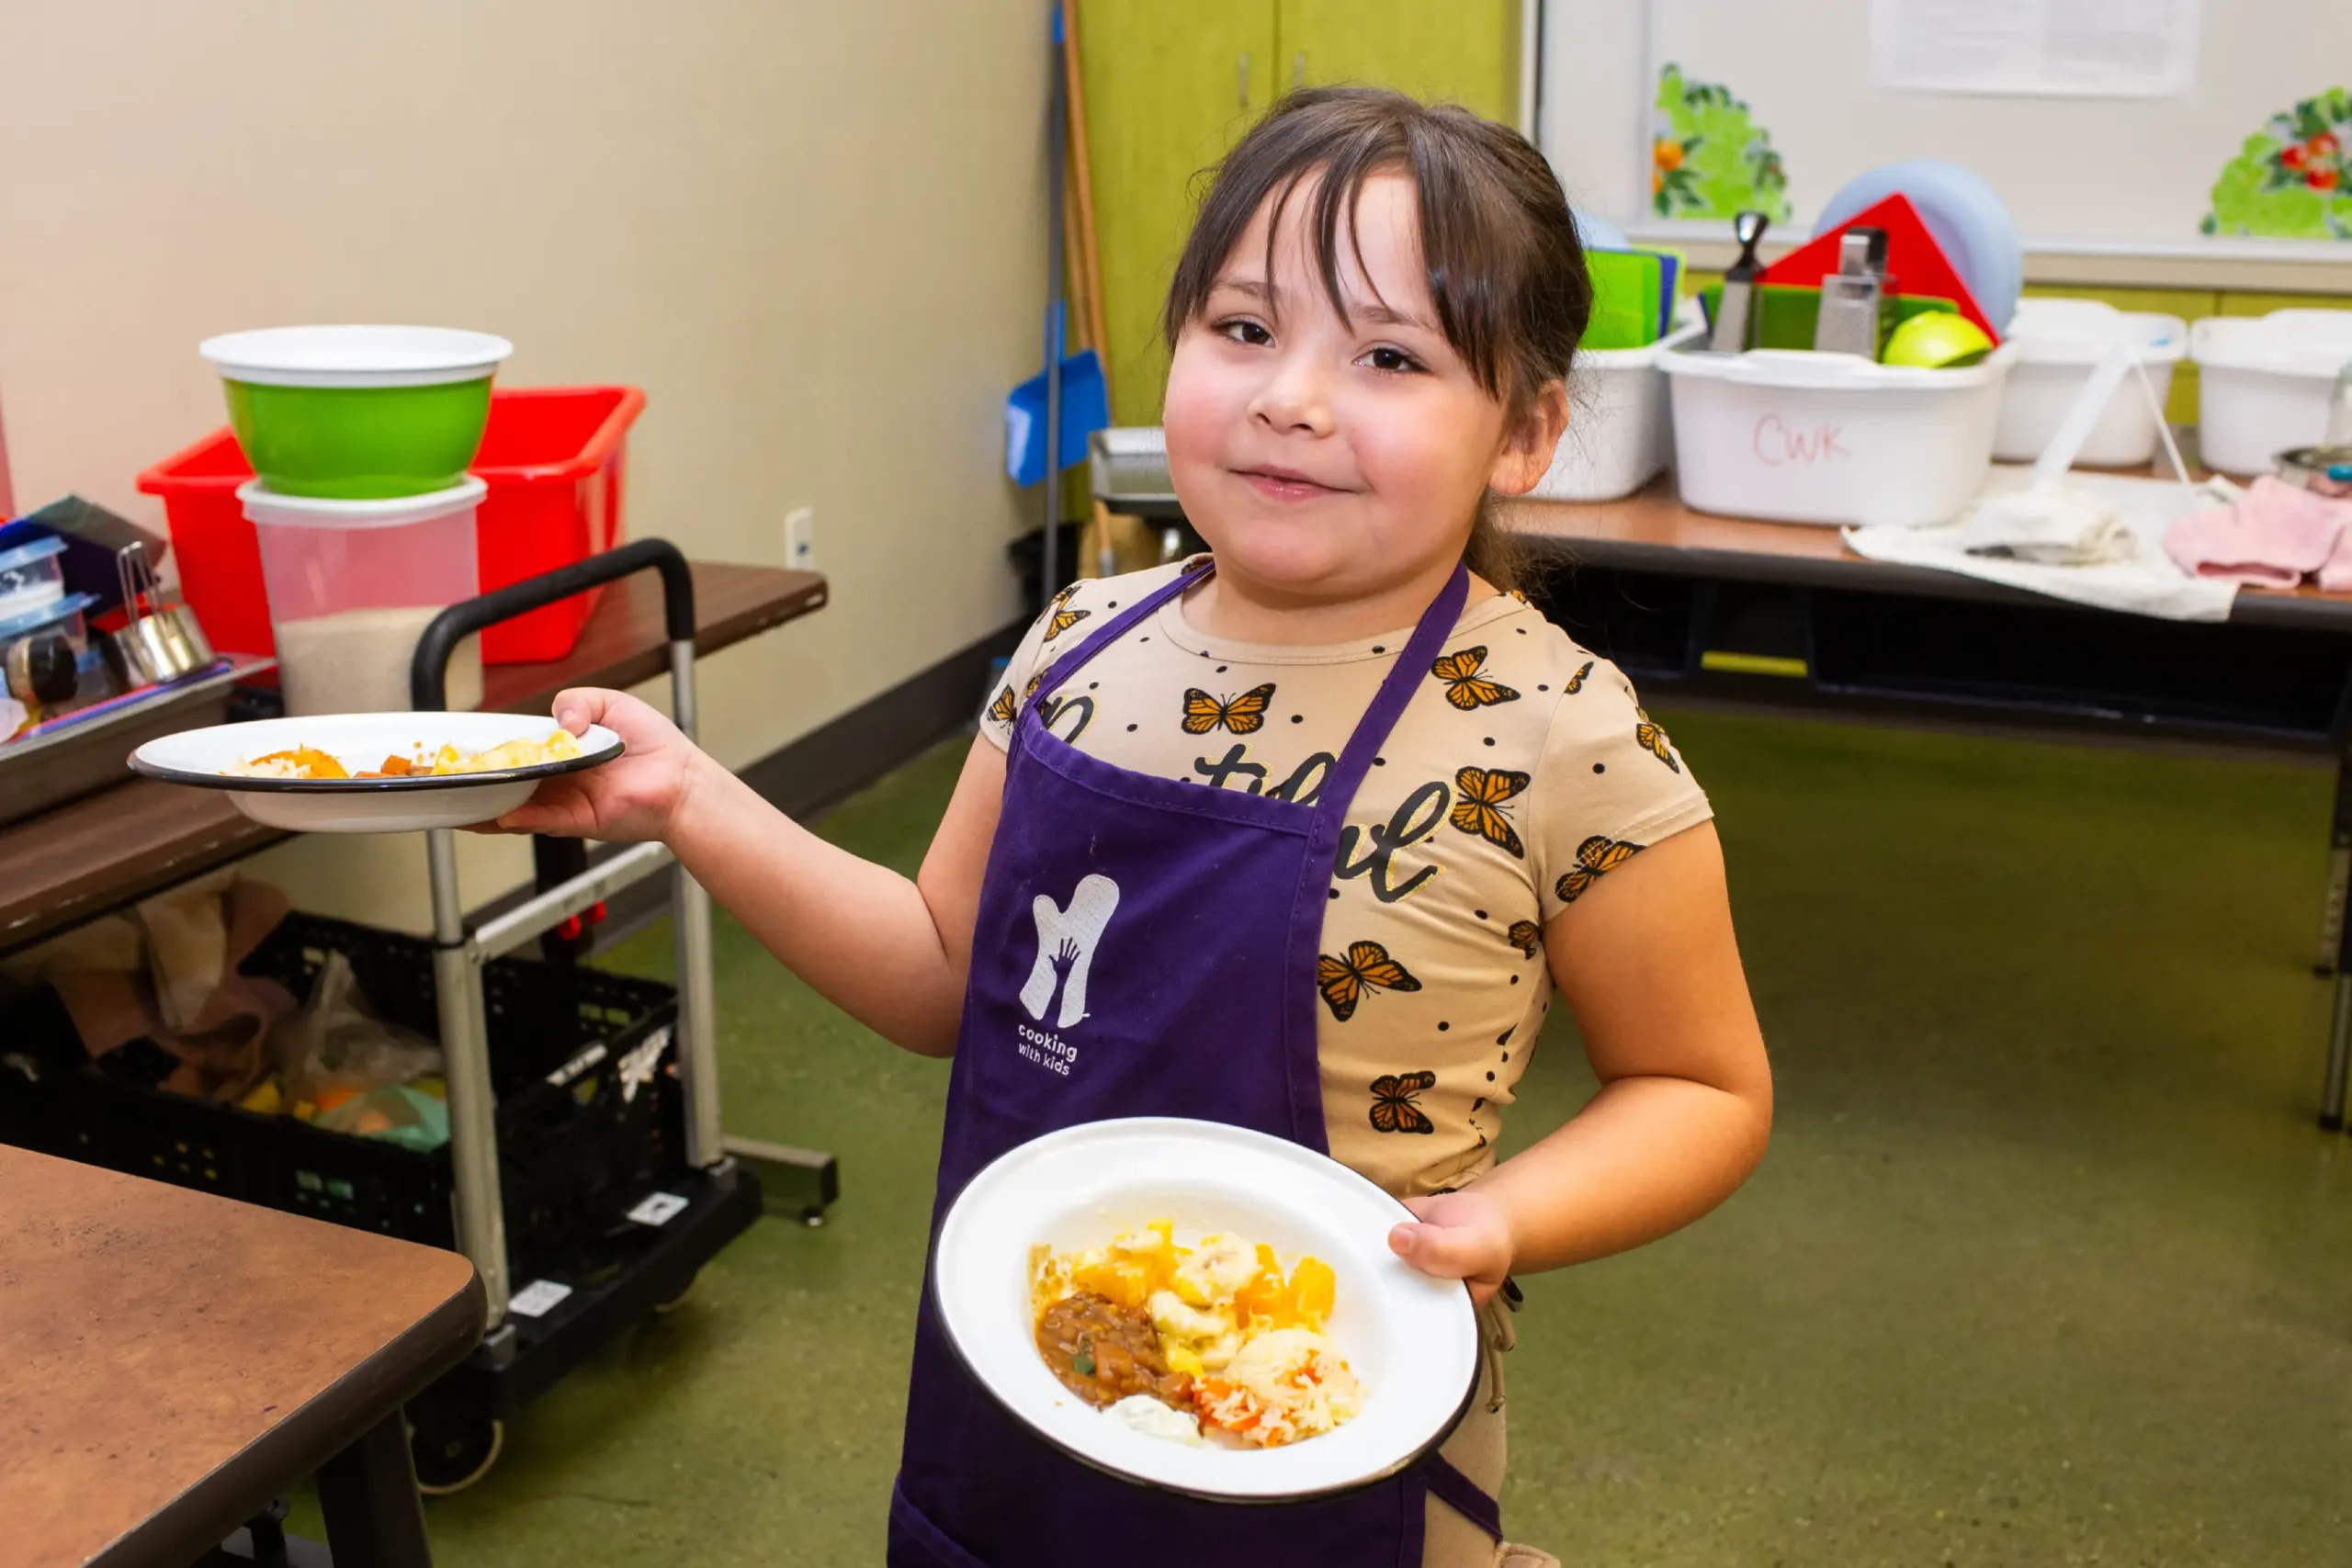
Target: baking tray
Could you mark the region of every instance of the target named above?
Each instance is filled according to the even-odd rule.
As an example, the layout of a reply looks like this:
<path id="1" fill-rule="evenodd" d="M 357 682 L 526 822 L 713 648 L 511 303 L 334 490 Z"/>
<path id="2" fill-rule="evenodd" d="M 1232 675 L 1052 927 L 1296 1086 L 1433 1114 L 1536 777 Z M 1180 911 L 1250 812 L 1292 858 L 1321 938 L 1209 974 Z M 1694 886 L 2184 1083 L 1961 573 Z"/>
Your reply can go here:
<path id="1" fill-rule="evenodd" d="M 130 779 L 126 758 L 137 746 L 158 737 L 224 722 L 235 684 L 275 667 L 274 659 L 230 654 L 205 671 L 112 702 L 105 710 L 72 716 L 55 728 L 0 746 L 0 825 L 15 821 Z"/>

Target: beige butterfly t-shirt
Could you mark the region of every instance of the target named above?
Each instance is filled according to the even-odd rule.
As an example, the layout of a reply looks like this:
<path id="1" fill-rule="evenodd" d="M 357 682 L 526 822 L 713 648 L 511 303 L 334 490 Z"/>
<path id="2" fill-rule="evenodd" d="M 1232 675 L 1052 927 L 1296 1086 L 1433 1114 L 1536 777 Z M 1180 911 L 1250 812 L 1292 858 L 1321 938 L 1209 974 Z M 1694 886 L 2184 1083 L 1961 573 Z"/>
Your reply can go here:
<path id="1" fill-rule="evenodd" d="M 1455 1188 L 1489 1167 L 1500 1120 L 1552 998 L 1542 927 L 1600 877 L 1648 845 L 1711 818 L 1709 803 L 1669 741 L 1642 713 L 1630 682 L 1516 595 L 1493 594 L 1469 602 L 1381 750 L 1347 812 L 1318 949 L 1318 1047 L 1330 1153 L 1399 1196 Z M 1183 595 L 1167 603 L 1053 692 L 1043 716 L 1057 737 L 1116 767 L 1310 804 L 1412 629 L 1334 647 L 1267 646 L 1211 640 L 1186 621 Z M 1182 569 L 1172 566 L 1074 585 L 1027 634 L 982 716 L 981 731 L 1001 747 L 1041 673 Z"/>

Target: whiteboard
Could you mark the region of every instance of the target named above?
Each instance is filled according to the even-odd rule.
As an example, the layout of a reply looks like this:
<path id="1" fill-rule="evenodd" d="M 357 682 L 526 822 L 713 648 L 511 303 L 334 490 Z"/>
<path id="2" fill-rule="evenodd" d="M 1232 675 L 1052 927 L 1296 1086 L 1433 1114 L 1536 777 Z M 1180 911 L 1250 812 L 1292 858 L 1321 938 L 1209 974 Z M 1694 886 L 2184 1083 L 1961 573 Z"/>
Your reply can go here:
<path id="1" fill-rule="evenodd" d="M 1544 18 L 1539 138 L 1576 200 L 1620 222 L 1654 230 L 1662 220 L 1653 208 L 1659 71 L 1672 62 L 1688 82 L 1721 85 L 1744 103 L 1778 157 L 1793 230 L 1807 233 L 1823 205 L 1848 179 L 1874 166 L 1918 156 L 1948 159 L 1973 168 L 2003 197 L 2030 248 L 2079 244 L 2192 254 L 2231 247 L 2201 233 L 2217 178 L 2276 116 L 2332 87 L 2352 86 L 2352 4 L 2345 0 L 2203 0 L 2185 91 L 2149 96 L 1929 91 L 1889 86 L 1873 68 L 1873 0 L 1548 0 Z M 2352 240 L 2314 239 L 2288 246 L 2320 259 L 2352 261 Z M 2352 197 L 2334 203 L 2313 197 L 2312 209 L 2352 215 Z M 1690 231 L 1719 236 L 1728 225 L 1711 217 Z"/>

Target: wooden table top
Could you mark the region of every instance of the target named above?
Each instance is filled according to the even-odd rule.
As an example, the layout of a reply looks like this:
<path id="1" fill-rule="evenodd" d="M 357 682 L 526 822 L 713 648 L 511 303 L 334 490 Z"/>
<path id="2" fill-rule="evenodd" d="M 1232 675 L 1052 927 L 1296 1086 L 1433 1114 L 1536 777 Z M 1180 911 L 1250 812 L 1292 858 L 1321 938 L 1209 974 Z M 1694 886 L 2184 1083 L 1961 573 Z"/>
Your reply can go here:
<path id="1" fill-rule="evenodd" d="M 1939 597 L 2053 604 L 2061 601 L 1951 572 L 1868 559 L 1847 548 L 1838 527 L 1719 516 L 1692 510 L 1680 501 L 1669 474 L 1624 500 L 1599 502 L 1566 502 L 1523 499 L 1503 502 L 1499 513 L 1507 526 L 1531 538 L 1557 542 L 1580 562 L 1631 570 Z M 2287 591 L 2245 588 L 2237 594 L 2231 620 L 2239 623 L 2352 630 L 2352 592 L 2325 592 L 2308 586 Z"/>
<path id="2" fill-rule="evenodd" d="M 465 1257 L 0 1145 L 0 1465 L 1 1556 L 17 1568 L 183 1568 L 276 1495 L 315 1469 L 464 1357 L 484 1328 L 485 1296 Z"/>
<path id="3" fill-rule="evenodd" d="M 0 953 L 14 949 L 289 837 L 251 820 L 216 793 L 129 777 L 123 784 L 0 829 Z M 557 692 L 577 685 L 625 687 L 666 672 L 668 658 L 659 578 L 644 571 L 613 584 L 601 599 L 572 653 L 559 661 L 484 668 L 485 708 L 545 712 Z M 828 587 L 820 574 L 759 567 L 695 563 L 697 650 L 707 655 L 823 606 Z"/>

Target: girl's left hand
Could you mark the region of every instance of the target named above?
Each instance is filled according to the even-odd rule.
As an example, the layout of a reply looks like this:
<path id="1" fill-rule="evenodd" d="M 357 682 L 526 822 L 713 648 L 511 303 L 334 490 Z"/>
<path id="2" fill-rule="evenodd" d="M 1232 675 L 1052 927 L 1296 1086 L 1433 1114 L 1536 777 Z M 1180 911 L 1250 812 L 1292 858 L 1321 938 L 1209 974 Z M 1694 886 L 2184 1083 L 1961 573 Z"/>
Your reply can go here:
<path id="1" fill-rule="evenodd" d="M 1473 1189 L 1404 1200 L 1418 1220 L 1396 1224 L 1388 1235 L 1390 1248 L 1419 1270 L 1436 1277 L 1465 1280 L 1476 1303 L 1482 1305 L 1499 1290 L 1510 1269 L 1513 1253 L 1510 1226 L 1501 1202 Z"/>

